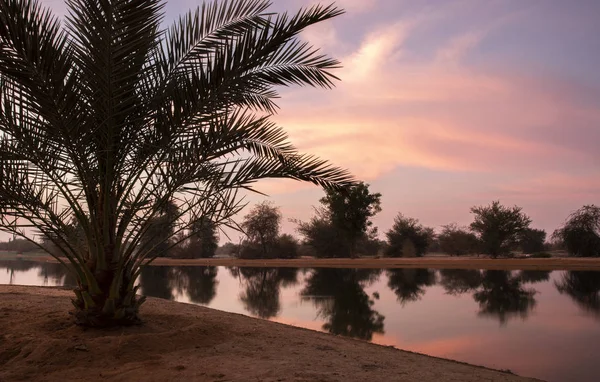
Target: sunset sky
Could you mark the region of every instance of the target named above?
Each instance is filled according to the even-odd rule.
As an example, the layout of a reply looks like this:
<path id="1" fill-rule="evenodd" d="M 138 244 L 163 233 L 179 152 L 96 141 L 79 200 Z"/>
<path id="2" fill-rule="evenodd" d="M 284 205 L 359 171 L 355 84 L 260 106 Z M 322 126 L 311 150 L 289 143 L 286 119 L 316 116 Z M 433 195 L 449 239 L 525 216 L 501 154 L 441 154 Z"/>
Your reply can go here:
<path id="1" fill-rule="evenodd" d="M 303 88 L 282 89 L 281 109 L 275 120 L 289 132 L 292 140 L 303 152 L 316 154 L 350 170 L 356 177 L 369 183 L 372 191 L 381 192 L 383 212 L 374 219 L 381 233 L 388 231 L 397 212 L 420 219 L 423 224 L 435 227 L 452 222 L 471 223 L 470 207 L 497 199 L 505 204 L 522 206 L 533 220 L 533 226 L 552 232 L 570 212 L 585 204 L 600 203 L 600 68 L 600 0 L 340 0 L 335 3 L 348 11 L 343 16 L 308 30 L 303 36 L 328 54 L 342 61 L 344 67 L 334 73 L 342 80 L 334 90 Z M 315 186 L 287 181 L 268 181 L 258 183 L 257 189 L 270 195 L 270 200 L 283 208 L 285 232 L 293 232 L 294 226 L 287 218 L 309 219 L 323 192 Z M 167 20 L 172 20 L 179 14 L 202 2 L 187 0 L 170 0 L 167 7 Z M 274 0 L 273 11 L 295 10 L 315 2 L 311 0 Z M 60 14 L 64 14 L 63 0 L 43 0 Z M 252 195 L 251 202 L 262 200 Z"/>

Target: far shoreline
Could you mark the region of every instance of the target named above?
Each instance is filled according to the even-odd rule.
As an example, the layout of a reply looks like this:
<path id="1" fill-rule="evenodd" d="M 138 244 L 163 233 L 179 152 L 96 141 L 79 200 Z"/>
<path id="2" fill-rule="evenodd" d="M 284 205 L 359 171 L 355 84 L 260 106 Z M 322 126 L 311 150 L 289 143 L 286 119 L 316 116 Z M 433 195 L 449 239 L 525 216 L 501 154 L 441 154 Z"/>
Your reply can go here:
<path id="1" fill-rule="evenodd" d="M 304 257 L 296 259 L 256 259 L 220 258 L 186 259 L 157 258 L 149 265 L 158 266 L 213 266 L 246 267 L 282 267 L 305 268 L 421 268 L 444 269 L 477 269 L 500 270 L 539 270 L 548 271 L 559 270 L 582 271 L 600 271 L 600 258 L 569 258 L 565 257 L 547 258 L 501 258 L 497 259 L 470 257 L 426 257 L 419 258 L 325 258 L 321 259 Z M 50 262 L 58 262 L 52 256 L 41 256 L 34 258 L 23 257 L 23 260 Z"/>

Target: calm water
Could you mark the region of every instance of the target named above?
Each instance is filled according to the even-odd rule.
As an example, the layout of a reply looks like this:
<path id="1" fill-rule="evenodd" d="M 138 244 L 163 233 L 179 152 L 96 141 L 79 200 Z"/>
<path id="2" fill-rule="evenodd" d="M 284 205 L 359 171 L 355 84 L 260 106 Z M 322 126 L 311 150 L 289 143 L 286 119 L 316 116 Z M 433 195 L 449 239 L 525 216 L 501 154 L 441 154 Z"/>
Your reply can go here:
<path id="1" fill-rule="evenodd" d="M 487 271 L 465 270 L 397 269 L 385 270 L 195 267 L 147 267 L 143 272 L 140 281 L 144 293 L 153 296 L 209 306 L 216 309 L 250 315 L 293 325 L 371 341 L 400 348 L 500 369 L 509 369 L 518 374 L 554 381 L 596 381 L 600 372 L 600 272 Z M 38 263 L 22 261 L 0 261 L 0 284 L 48 285 L 72 285 L 73 281 L 58 264 Z"/>

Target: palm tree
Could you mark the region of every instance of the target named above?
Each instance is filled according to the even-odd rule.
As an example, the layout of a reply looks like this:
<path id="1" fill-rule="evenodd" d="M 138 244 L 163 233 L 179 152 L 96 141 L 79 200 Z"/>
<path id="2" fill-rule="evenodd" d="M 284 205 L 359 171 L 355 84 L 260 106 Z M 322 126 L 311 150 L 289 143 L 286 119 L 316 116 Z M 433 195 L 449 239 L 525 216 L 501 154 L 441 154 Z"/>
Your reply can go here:
<path id="1" fill-rule="evenodd" d="M 268 13 L 268 0 L 231 0 L 206 4 L 184 15 L 167 30 L 161 29 L 163 0 L 66 0 L 69 10 L 65 26 L 36 0 L 0 0 L 0 225 L 3 230 L 34 242 L 32 232 L 51 241 L 57 251 L 52 254 L 64 265 L 71 264 L 78 282 L 73 301 L 77 323 L 94 326 L 120 325 L 139 322 L 138 309 L 144 298 L 137 296 L 135 284 L 142 267 L 158 255 L 143 235 L 171 201 L 177 204 L 172 236 L 184 241 L 195 219 L 202 218 L 235 227 L 233 217 L 244 205 L 237 191 L 249 189 L 256 180 L 269 177 L 290 178 L 314 183 L 328 189 L 349 186 L 353 180 L 347 172 L 314 157 L 300 154 L 287 140 L 287 134 L 268 118 L 276 111 L 277 85 L 309 85 L 330 88 L 337 78 L 330 71 L 339 66 L 338 61 L 326 57 L 297 37 L 304 28 L 343 13 L 335 7 L 315 5 L 293 15 Z M 82 229 L 87 246 L 74 246 L 68 233 L 73 221 Z"/>

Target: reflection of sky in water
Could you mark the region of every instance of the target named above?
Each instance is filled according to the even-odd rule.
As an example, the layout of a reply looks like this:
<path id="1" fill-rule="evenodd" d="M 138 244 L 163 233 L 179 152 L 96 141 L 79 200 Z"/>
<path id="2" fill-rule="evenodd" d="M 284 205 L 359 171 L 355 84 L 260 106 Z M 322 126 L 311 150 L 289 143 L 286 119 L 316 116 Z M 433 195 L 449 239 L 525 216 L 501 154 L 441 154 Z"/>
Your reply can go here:
<path id="1" fill-rule="evenodd" d="M 352 270 L 321 270 L 320 278 L 314 277 L 313 271 L 282 272 L 273 269 L 232 271 L 226 268 L 176 267 L 155 267 L 140 280 L 144 290 L 144 280 L 153 284 L 147 292 L 160 295 L 170 294 L 178 302 L 208 301 L 211 308 L 242 314 L 253 313 L 275 321 L 308 328 L 365 338 L 377 343 L 500 369 L 509 369 L 519 374 L 554 381 L 574 380 L 593 381 L 600 372 L 600 364 L 596 361 L 600 332 L 600 314 L 597 305 L 600 281 L 600 274 L 588 273 L 581 283 L 596 291 L 587 307 L 577 302 L 567 293 L 560 294 L 556 286 L 568 273 L 556 271 L 551 273 L 549 279 L 533 283 L 520 281 L 518 272 L 491 274 L 490 280 L 513 282 L 525 296 L 521 309 L 511 305 L 512 301 L 488 301 L 486 307 L 498 305 L 502 308 L 523 310 L 519 313 L 506 314 L 503 321 L 497 309 L 486 315 L 481 313 L 483 308 L 473 297 L 482 287 L 454 295 L 448 294 L 439 271 L 427 282 L 427 271 L 420 271 L 422 286 L 413 289 L 410 281 L 416 277 L 414 271 L 400 271 L 393 291 L 389 284 L 389 274 L 384 271 L 377 277 L 361 275 Z M 41 285 L 62 285 L 68 279 L 55 264 L 12 263 L 0 262 L 0 284 Z M 383 316 L 383 333 L 377 329 L 377 317 Z M 505 289 L 498 289 L 503 291 L 500 295 L 489 292 L 488 298 L 502 298 Z M 536 290 L 532 301 L 524 291 Z M 164 278 L 170 279 L 165 286 Z"/>

